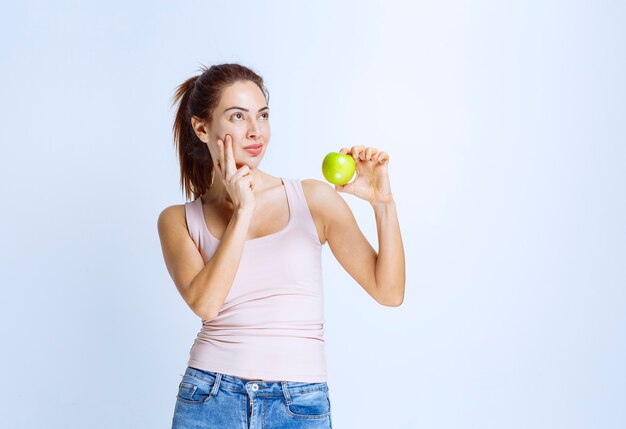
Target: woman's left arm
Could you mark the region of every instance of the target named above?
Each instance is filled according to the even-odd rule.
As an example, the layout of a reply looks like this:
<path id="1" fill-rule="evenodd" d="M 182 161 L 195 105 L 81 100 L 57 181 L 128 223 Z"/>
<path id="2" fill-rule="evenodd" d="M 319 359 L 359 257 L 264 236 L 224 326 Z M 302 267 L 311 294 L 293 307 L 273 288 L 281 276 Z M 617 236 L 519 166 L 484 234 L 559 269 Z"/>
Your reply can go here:
<path id="1" fill-rule="evenodd" d="M 352 194 L 367 201 L 372 205 L 376 219 L 379 249 L 377 253 L 360 230 L 349 207 L 342 197 L 325 183 L 317 181 L 312 194 L 314 210 L 318 210 L 324 220 L 326 238 L 334 255 L 347 272 L 379 303 L 389 306 L 399 306 L 403 303 L 405 286 L 405 258 L 395 202 L 392 195 L 387 172 L 388 156 L 385 152 L 369 147 L 353 146 L 352 149 L 342 148 L 340 152 L 345 154 L 350 153 L 355 159 L 357 176 L 352 182 L 342 186 L 335 185 L 335 191 Z"/>
<path id="2" fill-rule="evenodd" d="M 373 206 L 376 220 L 379 249 L 377 258 L 375 271 L 376 283 L 381 294 L 388 297 L 388 299 L 394 306 L 398 306 L 402 304 L 404 298 L 405 284 L 405 260 L 403 246 L 395 203 L 392 198 L 390 201 L 372 204 Z"/>
<path id="3" fill-rule="evenodd" d="M 388 302 L 399 305 L 403 302 L 405 285 L 405 260 L 403 246 L 395 202 L 392 195 L 388 172 L 389 157 L 387 153 L 372 147 L 354 146 L 350 149 L 342 148 L 340 153 L 352 155 L 355 160 L 357 177 L 352 182 L 345 185 L 335 185 L 335 189 L 339 192 L 349 193 L 367 201 L 372 205 L 375 214 L 379 247 L 375 270 L 376 284 L 380 294 L 385 297 Z"/>

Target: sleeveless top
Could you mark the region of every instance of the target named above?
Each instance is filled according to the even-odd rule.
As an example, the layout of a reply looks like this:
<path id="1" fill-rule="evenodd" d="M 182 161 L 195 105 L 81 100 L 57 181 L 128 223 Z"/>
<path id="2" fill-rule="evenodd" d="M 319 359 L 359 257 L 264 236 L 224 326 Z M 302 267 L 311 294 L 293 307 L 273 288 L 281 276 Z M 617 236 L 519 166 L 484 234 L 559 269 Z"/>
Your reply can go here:
<path id="1" fill-rule="evenodd" d="M 249 379 L 281 381 L 320 382 L 327 381 L 324 332 L 324 302 L 321 263 L 322 245 L 299 179 L 281 178 L 285 188 L 290 214 L 288 224 L 276 233 L 245 241 L 239 267 L 230 290 L 216 318 L 209 321 L 203 319 L 201 328 L 190 350 L 188 366 Z M 220 241 L 211 234 L 204 219 L 201 198 L 185 203 L 185 210 L 188 229 L 206 264 L 216 251 Z"/>

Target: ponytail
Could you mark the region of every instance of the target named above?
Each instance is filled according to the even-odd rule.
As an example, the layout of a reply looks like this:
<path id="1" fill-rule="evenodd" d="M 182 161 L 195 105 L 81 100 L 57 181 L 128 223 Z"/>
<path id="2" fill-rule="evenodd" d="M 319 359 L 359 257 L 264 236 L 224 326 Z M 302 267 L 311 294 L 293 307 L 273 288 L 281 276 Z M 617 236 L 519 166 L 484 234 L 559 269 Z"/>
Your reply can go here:
<path id="1" fill-rule="evenodd" d="M 174 139 L 180 162 L 181 184 L 186 200 L 198 198 L 208 190 L 212 184 L 213 169 L 214 167 L 210 153 L 205 143 L 200 140 L 193 129 L 191 122 L 192 115 L 189 101 L 199 76 L 193 76 L 177 87 L 172 105 L 179 101 L 179 105 L 173 126 Z"/>

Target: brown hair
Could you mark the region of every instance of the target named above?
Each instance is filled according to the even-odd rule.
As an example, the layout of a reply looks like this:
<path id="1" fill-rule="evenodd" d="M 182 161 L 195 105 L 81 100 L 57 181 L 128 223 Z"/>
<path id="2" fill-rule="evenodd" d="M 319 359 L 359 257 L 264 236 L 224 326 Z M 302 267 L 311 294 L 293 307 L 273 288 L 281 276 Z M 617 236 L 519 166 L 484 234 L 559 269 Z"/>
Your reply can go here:
<path id="1" fill-rule="evenodd" d="M 212 158 L 207 145 L 198 138 L 191 124 L 191 117 L 195 116 L 206 121 L 211 124 L 213 112 L 217 106 L 224 91 L 227 87 L 238 81 L 251 81 L 257 84 L 269 103 L 269 93 L 264 85 L 263 78 L 252 70 L 241 64 L 225 64 L 213 65 L 209 68 L 203 65 L 200 69 L 201 74 L 187 79 L 177 87 L 172 102 L 172 106 L 179 102 L 178 108 L 172 130 L 180 164 L 181 186 L 186 199 L 189 200 L 192 195 L 194 199 L 202 195 L 211 187 L 214 167 Z"/>

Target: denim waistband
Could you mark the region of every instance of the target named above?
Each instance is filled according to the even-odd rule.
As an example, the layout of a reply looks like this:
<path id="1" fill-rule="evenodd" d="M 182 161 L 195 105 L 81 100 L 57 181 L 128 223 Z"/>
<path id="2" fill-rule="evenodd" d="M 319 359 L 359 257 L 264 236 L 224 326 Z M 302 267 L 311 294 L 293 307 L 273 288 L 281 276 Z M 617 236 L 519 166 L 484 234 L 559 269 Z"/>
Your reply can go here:
<path id="1" fill-rule="evenodd" d="M 289 396 L 289 394 L 296 394 L 316 390 L 328 390 L 328 386 L 326 382 L 313 382 L 279 381 L 249 380 L 231 375 L 200 369 L 188 366 L 185 372 L 185 376 L 189 376 L 206 382 L 213 385 L 215 391 L 222 387 L 228 390 L 244 392 L 257 395 L 266 395 L 270 396 L 279 395 Z"/>

